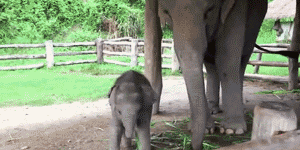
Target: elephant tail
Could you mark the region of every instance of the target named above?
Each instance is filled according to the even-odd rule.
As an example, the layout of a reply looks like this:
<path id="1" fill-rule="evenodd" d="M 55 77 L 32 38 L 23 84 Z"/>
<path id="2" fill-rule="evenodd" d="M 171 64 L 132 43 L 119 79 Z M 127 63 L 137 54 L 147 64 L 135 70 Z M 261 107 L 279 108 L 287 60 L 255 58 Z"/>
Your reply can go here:
<path id="1" fill-rule="evenodd" d="M 289 57 L 294 59 L 298 59 L 299 55 L 299 52 L 295 51 L 271 51 L 261 47 L 256 44 L 255 43 L 255 47 L 260 50 L 270 53 L 284 55 L 282 56 Z"/>

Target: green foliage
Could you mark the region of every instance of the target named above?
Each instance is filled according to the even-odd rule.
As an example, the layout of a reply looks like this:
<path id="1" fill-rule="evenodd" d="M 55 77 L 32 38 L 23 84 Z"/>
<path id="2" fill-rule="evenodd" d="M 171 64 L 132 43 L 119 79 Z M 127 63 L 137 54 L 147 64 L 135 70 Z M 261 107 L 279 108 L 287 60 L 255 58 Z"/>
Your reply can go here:
<path id="1" fill-rule="evenodd" d="M 21 43 L 40 43 L 40 39 L 59 39 L 55 36 L 69 35 L 65 33 L 68 32 L 75 26 L 85 31 L 94 32 L 98 32 L 104 20 L 115 16 L 122 36 L 131 36 L 135 37 L 139 36 L 143 36 L 144 26 L 144 10 L 145 0 L 140 1 L 134 0 L 127 1 L 125 0 L 120 1 L 118 0 L 89 0 L 85 2 L 81 0 L 6 0 L 0 2 L 0 44 L 14 43 L 14 42 L 17 37 L 23 39 L 17 42 Z"/>
<path id="2" fill-rule="evenodd" d="M 6 43 L 11 39 L 18 37 L 24 37 L 30 39 L 30 44 L 34 40 L 39 38 L 48 39 L 53 39 L 63 29 L 67 27 L 71 27 L 74 25 L 79 24 L 84 27 L 94 30 L 100 25 L 101 21 L 100 16 L 101 14 L 97 8 L 99 4 L 91 0 L 85 3 L 79 0 L 7 0 L 5 1 L 1 1 L 0 6 L 1 13 L 0 14 L 0 24 L 1 28 L 0 33 L 0 43 Z"/>
<path id="3" fill-rule="evenodd" d="M 267 19 L 265 20 L 264 20 L 260 29 L 257 40 L 257 44 L 272 43 L 275 43 L 276 39 L 276 31 L 274 30 L 272 30 L 273 24 L 274 26 L 275 20 L 273 19 Z"/>

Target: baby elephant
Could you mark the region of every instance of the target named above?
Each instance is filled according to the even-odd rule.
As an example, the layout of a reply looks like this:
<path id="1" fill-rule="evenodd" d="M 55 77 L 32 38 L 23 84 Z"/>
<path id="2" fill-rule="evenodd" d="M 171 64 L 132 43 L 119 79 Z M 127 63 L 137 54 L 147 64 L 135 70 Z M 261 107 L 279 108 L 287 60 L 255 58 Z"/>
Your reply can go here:
<path id="1" fill-rule="evenodd" d="M 146 77 L 139 73 L 134 71 L 129 71 L 122 74 L 116 81 L 114 85 L 111 89 L 108 95 L 112 113 L 111 132 L 110 150 L 119 150 L 122 134 L 123 136 L 124 144 L 127 149 L 132 149 L 131 140 L 136 132 L 138 134 L 139 140 L 141 143 L 142 150 L 150 150 L 150 124 L 152 112 L 152 106 L 155 101 L 157 96 Z"/>

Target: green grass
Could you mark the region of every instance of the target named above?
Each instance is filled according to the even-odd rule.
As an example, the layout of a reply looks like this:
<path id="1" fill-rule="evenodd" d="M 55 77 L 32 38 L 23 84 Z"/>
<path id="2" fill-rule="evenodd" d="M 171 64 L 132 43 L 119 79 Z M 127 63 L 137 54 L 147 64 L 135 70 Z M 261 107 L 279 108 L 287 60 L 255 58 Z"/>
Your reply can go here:
<path id="1" fill-rule="evenodd" d="M 284 76 L 288 76 L 289 74 L 288 67 L 274 67 L 264 66 L 260 66 L 259 69 L 259 74 L 267 75 Z M 262 57 L 262 61 L 266 61 L 281 62 L 288 62 L 288 58 L 280 55 L 268 54 L 263 54 Z M 254 66 L 250 65 L 247 65 L 246 72 L 247 73 L 251 73 L 251 75 L 254 71 Z M 250 59 L 251 60 L 256 60 L 258 54 L 257 53 L 253 53 Z M 300 76 L 300 71 L 299 74 Z"/>
<path id="2" fill-rule="evenodd" d="M 69 103 L 77 101 L 95 101 L 106 96 L 110 88 L 119 74 L 131 69 L 136 71 L 143 72 L 144 68 L 139 66 L 135 67 L 123 66 L 105 63 L 101 64 L 94 63 L 90 64 L 83 64 L 63 66 L 55 66 L 49 69 L 44 67 L 40 69 L 11 71 L 0 71 L 0 77 L 3 81 L 0 88 L 0 94 L 2 95 L 0 99 L 0 107 L 7 107 L 28 105 L 33 106 L 39 106 L 64 103 Z M 42 63 L 46 63 L 46 59 L 20 59 L 16 60 L 0 60 L 0 66 L 15 66 Z M 54 57 L 55 62 L 62 62 L 80 60 L 96 60 L 96 54 L 90 55 L 66 56 L 60 56 Z M 30 51 L 27 49 L 14 49 L 13 53 L 8 53 L 8 49 L 0 49 L 0 55 L 15 54 L 40 54 L 44 53 L 42 49 L 37 48 Z M 130 62 L 130 57 L 125 57 L 114 56 L 110 57 L 103 57 L 106 59 L 111 59 L 124 62 Z M 80 48 L 55 48 L 55 52 L 75 51 L 80 51 L 84 49 Z M 163 69 L 162 72 L 163 76 L 170 75 L 182 75 L 179 71 L 173 73 L 170 69 Z M 165 59 L 164 63 L 171 63 L 171 59 Z M 144 63 L 143 57 L 139 57 L 139 61 Z M 98 75 L 108 75 L 103 77 Z M 89 48 L 85 50 L 91 50 Z M 116 75 L 114 76 L 108 76 L 110 75 Z"/>
<path id="3" fill-rule="evenodd" d="M 33 70 L 31 71 L 17 71 L 1 72 L 1 86 L 0 95 L 1 93 L 0 107 L 9 106 L 19 106 L 26 105 L 39 106 L 72 102 L 75 101 L 94 101 L 100 98 L 106 97 L 108 90 L 115 80 L 115 76 L 96 77 L 83 74 L 65 74 L 46 71 Z"/>

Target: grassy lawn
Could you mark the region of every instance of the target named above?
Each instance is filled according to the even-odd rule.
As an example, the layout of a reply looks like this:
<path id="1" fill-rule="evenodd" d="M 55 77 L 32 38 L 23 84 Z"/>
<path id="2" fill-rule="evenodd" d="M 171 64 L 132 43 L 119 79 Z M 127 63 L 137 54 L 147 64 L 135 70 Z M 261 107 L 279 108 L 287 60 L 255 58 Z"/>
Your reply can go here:
<path id="1" fill-rule="evenodd" d="M 30 70 L 4 71 L 0 71 L 0 78 L 3 80 L 0 89 L 1 98 L 0 99 L 0 107 L 25 106 L 23 105 L 35 106 L 39 106 L 64 103 L 70 103 L 76 101 L 87 101 L 85 102 L 95 101 L 107 97 L 107 94 L 110 88 L 113 84 L 118 75 L 130 69 L 141 72 L 145 71 L 143 67 L 128 67 L 105 63 L 101 64 L 94 63 L 92 64 L 85 64 L 62 66 L 55 66 L 49 69 L 45 67 L 37 70 L 36 69 Z M 21 59 L 17 60 L 8 60 L 0 61 L 0 66 L 15 66 L 42 63 L 46 63 L 46 59 Z M 96 55 L 80 55 L 76 56 L 58 56 L 54 58 L 56 62 L 62 62 L 80 60 L 96 60 Z M 6 49 L 0 49 L 0 55 L 17 54 L 44 54 L 44 49 L 36 48 L 29 51 L 29 49 L 13 49 L 14 54 Z M 113 56 L 111 57 L 103 57 L 106 59 L 111 59 L 130 63 L 130 57 L 125 57 Z M 57 48 L 54 52 L 77 51 L 82 51 L 82 48 Z M 163 69 L 162 73 L 164 76 L 169 75 L 182 75 L 178 72 L 172 73 L 170 69 Z M 171 59 L 164 59 L 164 64 L 171 64 Z M 145 63 L 143 57 L 139 57 L 139 62 Z M 88 48 L 87 50 L 92 50 Z"/>
<path id="2" fill-rule="evenodd" d="M 264 66 L 260 66 L 259 69 L 259 74 L 267 75 L 284 76 L 289 76 L 288 67 L 274 67 Z M 288 58 L 280 55 L 268 54 L 263 54 L 262 57 L 262 61 L 266 61 L 281 62 L 288 62 Z M 254 71 L 254 66 L 250 65 L 247 65 L 246 72 L 247 73 L 253 73 Z M 256 60 L 258 54 L 257 53 L 253 53 L 250 59 L 251 60 Z M 300 76 L 300 73 L 299 74 Z"/>

